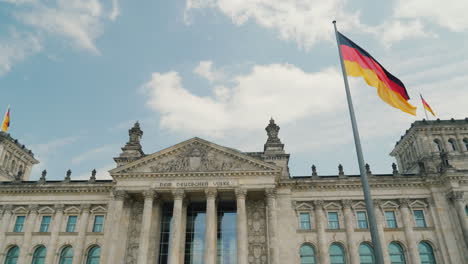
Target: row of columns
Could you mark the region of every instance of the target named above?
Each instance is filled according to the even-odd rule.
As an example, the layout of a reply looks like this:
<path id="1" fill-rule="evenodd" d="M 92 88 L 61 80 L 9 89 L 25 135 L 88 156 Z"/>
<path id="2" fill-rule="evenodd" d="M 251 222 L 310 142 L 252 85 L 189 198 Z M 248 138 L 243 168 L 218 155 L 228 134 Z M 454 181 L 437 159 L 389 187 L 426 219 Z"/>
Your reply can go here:
<path id="1" fill-rule="evenodd" d="M 185 193 L 182 189 L 172 190 L 173 204 L 172 226 L 170 237 L 169 264 L 181 264 L 183 260 L 185 232 L 184 215 L 184 203 Z M 152 224 L 152 219 L 159 219 L 153 214 L 160 214 L 161 204 L 155 191 L 151 189 L 143 192 L 144 198 L 144 202 L 141 231 L 140 236 L 138 254 L 138 264 L 147 264 L 150 260 L 148 257 L 150 248 Z M 217 218 L 216 201 L 217 193 L 216 189 L 208 189 L 205 191 L 206 199 L 205 250 L 204 255 L 204 264 L 217 264 Z M 247 225 L 246 196 L 248 190 L 242 189 L 235 189 L 237 209 L 237 254 L 238 264 L 248 264 Z M 113 216 L 110 230 L 115 230 L 110 237 L 110 246 L 106 255 L 106 259 L 104 263 L 113 264 L 119 262 L 118 258 L 119 242 L 118 244 L 119 234 L 118 230 L 122 220 L 121 217 L 125 198 L 128 197 L 125 192 L 115 190 L 114 195 Z M 268 205 L 273 208 L 275 204 L 274 196 L 269 196 Z M 274 255 L 278 253 L 274 246 L 269 248 Z M 277 219 L 274 212 L 271 219 Z M 275 230 L 271 228 L 272 234 L 277 234 Z M 271 237 L 272 241 L 276 239 L 274 235 Z M 278 262 L 272 262 L 272 264 L 278 264 Z"/>

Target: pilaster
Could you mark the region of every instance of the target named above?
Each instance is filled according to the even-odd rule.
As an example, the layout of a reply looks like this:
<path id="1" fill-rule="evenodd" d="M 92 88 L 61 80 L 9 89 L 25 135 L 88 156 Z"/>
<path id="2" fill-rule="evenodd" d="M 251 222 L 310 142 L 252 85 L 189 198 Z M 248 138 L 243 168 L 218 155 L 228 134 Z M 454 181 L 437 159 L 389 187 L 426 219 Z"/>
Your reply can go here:
<path id="1" fill-rule="evenodd" d="M 353 237 L 354 229 L 354 219 L 352 209 L 352 201 L 350 200 L 342 200 L 343 210 L 345 221 L 345 229 L 347 241 L 349 255 L 351 264 L 359 264 L 360 262 L 357 248 Z"/>
<path id="2" fill-rule="evenodd" d="M 314 203 L 316 222 L 317 228 L 318 250 L 319 259 L 319 263 L 329 263 L 329 257 L 327 253 L 328 252 L 327 248 L 327 244 L 325 236 L 325 231 L 324 214 L 323 209 L 324 201 L 322 200 L 315 200 Z"/>
<path id="3" fill-rule="evenodd" d="M 58 240 L 58 236 L 62 224 L 63 216 L 64 205 L 62 204 L 56 204 L 55 207 L 55 215 L 52 224 L 51 229 L 51 233 L 49 245 L 47 249 L 46 259 L 45 263 L 55 263 L 55 259 Z"/>
<path id="4" fill-rule="evenodd" d="M 27 263 L 28 261 L 28 255 L 31 254 L 30 252 L 32 233 L 36 222 L 37 216 L 38 205 L 30 205 L 29 208 L 29 214 L 27 217 L 26 221 L 26 225 L 24 229 L 24 236 L 23 243 L 21 247 L 20 253 L 18 261 L 20 263 Z"/>
<path id="5" fill-rule="evenodd" d="M 120 234 L 119 229 L 120 231 L 120 226 L 123 212 L 124 200 L 129 197 L 126 192 L 121 190 L 113 190 L 113 204 L 114 210 L 113 214 L 112 226 L 110 229 L 111 234 L 108 243 L 110 246 L 107 256 L 107 263 L 112 264 L 119 263 L 118 256 L 118 252 L 122 252 L 125 250 L 121 244 L 119 240 Z"/>
<path id="6" fill-rule="evenodd" d="M 83 256 L 84 254 L 85 240 L 89 218 L 90 211 L 91 205 L 89 204 L 82 204 L 81 207 L 81 215 L 79 221 L 78 235 L 77 239 L 76 248 L 74 249 L 74 253 L 73 264 L 78 264 L 82 263 Z"/>
<path id="7" fill-rule="evenodd" d="M 270 241 L 269 245 L 270 245 L 269 253 L 270 259 L 270 264 L 279 264 L 279 253 L 277 237 L 277 222 L 276 199 L 276 189 L 272 188 L 265 189 L 265 194 L 267 202 L 268 216 L 267 215 L 268 225 L 268 230 Z"/>
<path id="8" fill-rule="evenodd" d="M 419 253 L 417 247 L 416 242 L 414 239 L 413 226 L 413 222 L 411 218 L 411 214 L 409 206 L 409 199 L 404 198 L 399 200 L 400 204 L 400 211 L 403 219 L 404 227 L 404 231 L 406 240 L 406 244 L 408 248 L 409 258 L 410 256 L 411 263 L 420 263 Z"/>

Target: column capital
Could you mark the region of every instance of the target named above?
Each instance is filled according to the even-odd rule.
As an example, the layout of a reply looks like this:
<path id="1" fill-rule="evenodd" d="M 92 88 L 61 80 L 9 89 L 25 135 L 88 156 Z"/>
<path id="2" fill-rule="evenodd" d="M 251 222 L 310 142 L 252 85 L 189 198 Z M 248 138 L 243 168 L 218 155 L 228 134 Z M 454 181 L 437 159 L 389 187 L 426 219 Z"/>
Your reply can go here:
<path id="1" fill-rule="evenodd" d="M 125 200 L 128 196 L 129 195 L 125 192 L 127 191 L 119 190 L 114 190 L 113 193 L 114 199 L 117 200 Z"/>
<path id="2" fill-rule="evenodd" d="M 247 189 L 242 188 L 239 188 L 235 189 L 235 194 L 237 199 L 242 198 L 240 199 L 245 199 L 247 194 Z"/>
<path id="3" fill-rule="evenodd" d="M 142 193 L 145 199 L 156 199 L 158 196 L 155 190 L 153 189 L 149 189 L 142 192 Z"/>
<path id="4" fill-rule="evenodd" d="M 382 206 L 383 202 L 381 199 L 373 199 L 373 204 L 375 208 L 380 208 Z"/>
<path id="5" fill-rule="evenodd" d="M 28 207 L 29 212 L 32 213 L 37 213 L 39 206 L 40 205 L 34 204 L 30 205 Z"/>
<path id="6" fill-rule="evenodd" d="M 11 213 L 13 209 L 13 205 L 9 204 L 3 206 L 3 210 L 6 214 L 6 212 L 10 212 Z"/>
<path id="7" fill-rule="evenodd" d="M 410 200 L 407 198 L 401 198 L 399 199 L 400 207 L 405 208 L 409 208 Z"/>
<path id="8" fill-rule="evenodd" d="M 89 213 L 91 206 L 92 205 L 87 203 L 85 204 L 81 204 L 80 207 L 82 212 L 86 212 Z"/>
<path id="9" fill-rule="evenodd" d="M 318 209 L 323 209 L 324 201 L 322 200 L 314 200 L 313 203 L 315 208 Z"/>
<path id="10" fill-rule="evenodd" d="M 455 202 L 459 202 L 459 201 L 463 202 L 464 200 L 464 192 L 462 191 L 451 191 L 451 192 L 447 194 L 447 198 L 452 201 Z"/>
<path id="11" fill-rule="evenodd" d="M 180 189 L 175 189 L 177 190 L 172 190 L 172 195 L 175 201 L 176 200 L 181 200 L 185 197 L 185 193 L 184 190 Z"/>
<path id="12" fill-rule="evenodd" d="M 205 189 L 205 194 L 207 199 L 215 199 L 217 195 L 217 190 L 213 188 L 207 188 L 209 189 Z"/>
<path id="13" fill-rule="evenodd" d="M 348 199 L 345 199 L 341 201 L 341 202 L 343 206 L 343 208 L 347 209 L 351 209 L 352 205 L 352 200 Z"/>
<path id="14" fill-rule="evenodd" d="M 63 205 L 65 204 L 55 204 L 54 207 L 56 212 L 63 212 L 65 206 Z"/>
<path id="15" fill-rule="evenodd" d="M 273 199 L 276 198 L 276 189 L 274 188 L 266 188 L 265 191 L 265 195 L 266 197 L 271 199 L 272 197 Z"/>

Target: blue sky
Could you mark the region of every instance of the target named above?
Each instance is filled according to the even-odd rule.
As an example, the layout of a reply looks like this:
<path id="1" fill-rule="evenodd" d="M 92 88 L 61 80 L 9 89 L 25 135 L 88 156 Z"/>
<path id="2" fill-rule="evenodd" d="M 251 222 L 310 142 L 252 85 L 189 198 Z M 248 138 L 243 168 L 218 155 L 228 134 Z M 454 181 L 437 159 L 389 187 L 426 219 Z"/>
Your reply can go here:
<path id="1" fill-rule="evenodd" d="M 102 179 L 114 165 L 113 159 L 128 139 L 127 131 L 137 119 L 144 130 L 143 145 L 145 153 L 151 153 L 195 136 L 245 151 L 261 151 L 266 138 L 264 129 L 272 115 L 281 127 L 280 137 L 291 156 L 290 167 L 293 175 L 310 175 L 310 165 L 315 164 L 321 175 L 337 174 L 337 164 L 342 163 L 347 173 L 356 174 L 357 168 L 336 45 L 331 21 L 336 18 L 341 31 L 368 51 L 406 84 L 414 105 L 418 106 L 418 116 L 414 117 L 392 108 L 379 99 L 374 89 L 355 77 L 350 80 L 366 160 L 375 173 L 390 173 L 393 159 L 388 155 L 395 143 L 413 121 L 425 117 L 418 97 L 421 92 L 441 119 L 466 117 L 468 52 L 467 45 L 468 18 L 464 13 L 468 8 L 468 2 L 461 0 L 440 1 L 432 0 L 353 1 L 283 0 L 177 0 L 173 1 L 83 0 L 0 0 L 0 110 L 12 105 L 10 134 L 31 148 L 41 162 L 33 172 L 32 179 L 37 179 L 42 169 L 48 169 L 48 179 L 62 179 L 68 167 L 73 171 L 72 178 L 87 178 L 94 167 Z"/>

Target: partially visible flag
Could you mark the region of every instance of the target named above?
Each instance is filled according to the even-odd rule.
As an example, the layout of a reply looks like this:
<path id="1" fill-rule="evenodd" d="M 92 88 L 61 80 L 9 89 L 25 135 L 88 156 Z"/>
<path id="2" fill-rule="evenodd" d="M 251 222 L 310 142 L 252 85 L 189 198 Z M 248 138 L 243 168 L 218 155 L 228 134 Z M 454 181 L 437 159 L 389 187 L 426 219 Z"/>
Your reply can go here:
<path id="1" fill-rule="evenodd" d="M 9 108 L 8 106 L 7 111 L 3 120 L 2 125 L 2 131 L 7 132 L 9 128 L 10 124 L 10 106 Z"/>
<path id="2" fill-rule="evenodd" d="M 397 78 L 390 73 L 376 60 L 367 52 L 342 34 L 338 32 L 340 46 L 347 75 L 357 77 L 362 76 L 368 85 L 376 87 L 379 96 L 383 101 L 392 106 L 412 115 L 416 115 L 416 107 L 410 104 L 408 101 L 410 99 L 403 83 Z"/>
<path id="3" fill-rule="evenodd" d="M 424 99 L 421 94 L 420 95 L 422 102 L 424 108 L 428 111 L 434 116 L 436 116 L 432 109 L 429 105 Z"/>

